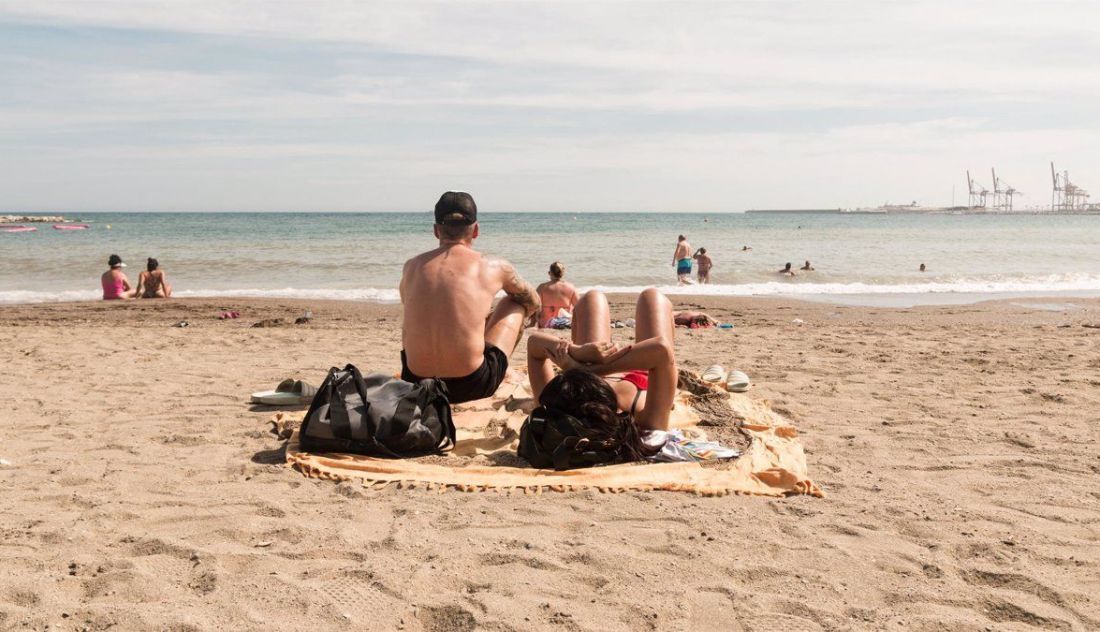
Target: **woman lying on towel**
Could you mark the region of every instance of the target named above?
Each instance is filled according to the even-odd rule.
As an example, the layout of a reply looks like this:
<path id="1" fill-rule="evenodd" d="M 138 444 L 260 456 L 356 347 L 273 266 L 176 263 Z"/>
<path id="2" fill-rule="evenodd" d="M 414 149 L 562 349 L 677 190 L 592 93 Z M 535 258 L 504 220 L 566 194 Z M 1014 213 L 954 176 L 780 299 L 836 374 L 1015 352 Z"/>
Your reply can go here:
<path id="1" fill-rule="evenodd" d="M 575 307 L 572 328 L 572 343 L 547 332 L 533 332 L 528 341 L 528 365 L 533 395 L 542 406 L 561 410 L 593 427 L 606 426 L 610 433 L 623 436 L 629 450 L 641 456 L 655 452 L 663 443 L 675 397 L 678 375 L 673 349 L 673 315 L 670 301 L 653 288 L 640 293 L 636 306 L 636 336 L 634 345 L 619 348 L 612 342 L 608 301 L 603 293 L 594 290 L 586 293 Z M 553 365 L 563 368 L 564 372 L 555 377 Z"/>

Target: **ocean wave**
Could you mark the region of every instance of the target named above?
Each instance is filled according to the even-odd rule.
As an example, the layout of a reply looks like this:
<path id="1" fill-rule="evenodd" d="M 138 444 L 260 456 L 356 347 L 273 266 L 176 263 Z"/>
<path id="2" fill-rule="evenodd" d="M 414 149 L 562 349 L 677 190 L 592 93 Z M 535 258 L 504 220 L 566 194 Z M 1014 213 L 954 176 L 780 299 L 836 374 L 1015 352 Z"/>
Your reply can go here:
<path id="1" fill-rule="evenodd" d="M 843 282 L 825 283 L 803 282 L 796 279 L 789 280 L 734 284 L 678 285 L 656 286 L 659 291 L 672 295 L 755 296 L 847 295 L 892 294 L 939 294 L 943 293 L 996 294 L 1089 291 L 1100 291 L 1100 276 L 1087 274 L 1056 274 L 1052 275 L 989 279 L 964 278 L 910 283 L 885 283 Z M 651 286 L 597 286 L 592 287 L 608 293 L 637 293 Z"/>
<path id="2" fill-rule="evenodd" d="M 661 292 L 673 295 L 731 296 L 887 295 L 908 294 L 1031 294 L 1100 291 L 1100 275 L 1078 274 L 1051 275 L 990 279 L 961 278 L 952 280 L 933 280 L 916 283 L 877 283 L 855 282 L 818 283 L 795 280 L 732 284 L 656 286 Z M 182 297 L 226 298 L 245 297 L 358 301 L 396 304 L 401 299 L 396 288 L 329 289 L 323 288 L 289 288 L 273 289 L 247 288 L 243 289 L 204 289 L 176 291 L 173 296 Z M 100 290 L 38 291 L 0 291 L 0 304 L 59 302 L 94 300 L 101 297 Z M 639 285 L 619 286 L 596 285 L 578 290 L 597 289 L 610 293 L 637 293 L 652 286 Z"/>

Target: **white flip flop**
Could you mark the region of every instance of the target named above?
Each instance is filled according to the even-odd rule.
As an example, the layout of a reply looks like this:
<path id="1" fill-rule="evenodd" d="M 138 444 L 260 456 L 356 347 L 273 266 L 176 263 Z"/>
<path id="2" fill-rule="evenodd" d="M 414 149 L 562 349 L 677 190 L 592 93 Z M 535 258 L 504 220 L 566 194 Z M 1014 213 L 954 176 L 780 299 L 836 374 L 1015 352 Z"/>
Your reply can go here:
<path id="1" fill-rule="evenodd" d="M 288 378 L 279 384 L 275 390 L 252 393 L 251 398 L 252 403 L 276 406 L 293 406 L 311 403 L 317 389 L 306 383 Z"/>
<path id="2" fill-rule="evenodd" d="M 719 384 L 725 381 L 726 377 L 726 373 L 724 369 L 721 365 L 712 365 L 703 372 L 700 379 L 704 382 L 712 384 Z"/>
<path id="3" fill-rule="evenodd" d="M 734 370 L 730 372 L 726 380 L 726 388 L 728 392 L 742 393 L 747 392 L 751 385 L 750 379 L 744 372 Z"/>

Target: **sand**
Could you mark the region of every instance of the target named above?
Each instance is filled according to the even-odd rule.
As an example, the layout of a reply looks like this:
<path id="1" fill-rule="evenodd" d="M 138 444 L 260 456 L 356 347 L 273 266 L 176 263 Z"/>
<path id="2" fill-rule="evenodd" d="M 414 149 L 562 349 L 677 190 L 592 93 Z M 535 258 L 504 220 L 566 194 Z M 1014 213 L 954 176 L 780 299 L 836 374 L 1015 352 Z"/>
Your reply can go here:
<path id="1" fill-rule="evenodd" d="M 1098 629 L 1100 623 L 1100 335 L 1100 302 L 1074 299 L 1070 310 L 1027 301 L 898 310 L 758 300 L 678 300 L 736 323 L 734 331 L 684 331 L 676 343 L 683 366 L 699 370 L 715 361 L 747 371 L 754 380 L 753 396 L 767 399 L 800 428 L 811 472 L 827 498 L 702 497 L 676 493 L 550 493 L 539 496 L 368 489 L 307 479 L 284 466 L 280 441 L 267 432 L 268 410 L 249 408 L 246 396 L 291 375 L 318 382 L 328 367 L 352 361 L 364 369 L 398 369 L 399 307 L 312 301 L 312 324 L 252 330 L 248 325 L 264 318 L 296 317 L 306 302 L 242 299 L 0 306 L 0 629 L 222 629 L 589 630 Z M 242 312 L 240 321 L 214 320 L 224 308 Z M 628 317 L 627 300 L 615 297 L 615 317 Z"/>

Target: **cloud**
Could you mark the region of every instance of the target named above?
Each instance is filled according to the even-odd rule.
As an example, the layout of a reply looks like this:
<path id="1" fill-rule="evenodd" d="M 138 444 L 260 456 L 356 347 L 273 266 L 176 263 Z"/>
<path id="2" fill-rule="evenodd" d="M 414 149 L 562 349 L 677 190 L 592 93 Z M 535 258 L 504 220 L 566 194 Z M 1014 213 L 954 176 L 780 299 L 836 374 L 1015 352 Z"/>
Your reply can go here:
<path id="1" fill-rule="evenodd" d="M 997 162 L 1019 188 L 1039 189 L 1046 160 L 1057 157 L 1085 175 L 1100 168 L 1093 151 L 1098 125 L 1088 105 L 1100 97 L 1100 35 L 1095 30 L 1100 8 L 1091 4 L 979 3 L 486 3 L 236 2 L 193 0 L 188 3 L 0 1 L 0 123 L 1 163 L 20 177 L 0 183 L 0 193 L 21 206 L 54 207 L 73 204 L 136 208 L 155 199 L 157 187 L 180 198 L 155 203 L 163 208 L 263 208 L 278 190 L 285 209 L 316 200 L 334 208 L 412 208 L 420 194 L 399 187 L 435 188 L 438 181 L 472 181 L 513 210 L 569 207 L 692 210 L 731 204 L 747 206 L 853 206 L 911 199 L 945 203 L 961 170 Z M 65 192 L 48 185 L 60 166 L 70 170 L 72 187 Z M 128 195 L 135 177 L 149 183 L 147 193 Z M 179 170 L 191 187 L 165 183 Z M 217 186 L 200 192 L 199 179 Z"/>

